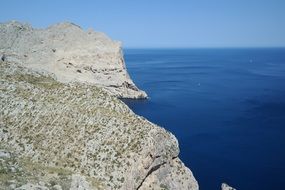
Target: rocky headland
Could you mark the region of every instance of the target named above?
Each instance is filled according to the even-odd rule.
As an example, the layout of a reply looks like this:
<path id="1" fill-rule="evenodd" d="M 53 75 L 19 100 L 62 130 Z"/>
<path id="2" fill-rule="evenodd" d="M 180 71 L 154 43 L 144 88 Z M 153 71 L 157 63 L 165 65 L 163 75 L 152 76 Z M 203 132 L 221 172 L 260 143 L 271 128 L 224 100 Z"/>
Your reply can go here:
<path id="1" fill-rule="evenodd" d="M 131 98 L 147 98 L 146 93 L 138 89 L 129 77 L 126 69 L 120 44 L 111 40 L 103 34 L 90 30 L 86 32 L 79 27 L 71 23 L 62 23 L 54 25 L 46 29 L 34 29 L 29 25 L 16 22 L 0 23 L 0 104 L 1 108 L 0 117 L 0 189 L 51 189 L 55 190 L 66 189 L 76 190 L 107 189 L 167 189 L 198 190 L 198 184 L 190 170 L 178 159 L 179 149 L 177 140 L 171 133 L 139 116 L 135 115 L 118 97 Z"/>
<path id="2" fill-rule="evenodd" d="M 63 83 L 76 82 L 86 83 L 102 87 L 117 97 L 128 98 L 147 98 L 146 92 L 138 89 L 128 75 L 125 64 L 120 42 L 114 41 L 102 33 L 91 30 L 85 31 L 75 24 L 66 22 L 53 25 L 45 29 L 34 29 L 28 24 L 24 24 L 14 21 L 0 24 L 0 51 L 1 59 L 6 60 L 10 62 L 23 64 L 27 67 L 40 71 L 46 71 L 54 74 L 56 80 Z"/>

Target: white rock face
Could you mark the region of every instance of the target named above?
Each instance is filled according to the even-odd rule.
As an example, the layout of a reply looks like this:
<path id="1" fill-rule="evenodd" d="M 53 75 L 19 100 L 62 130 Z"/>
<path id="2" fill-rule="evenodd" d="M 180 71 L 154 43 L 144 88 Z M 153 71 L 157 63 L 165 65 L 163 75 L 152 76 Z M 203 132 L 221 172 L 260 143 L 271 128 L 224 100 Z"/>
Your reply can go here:
<path id="1" fill-rule="evenodd" d="M 70 23 L 61 23 L 51 26 L 46 29 L 34 29 L 29 25 L 13 21 L 6 23 L 0 24 L 0 55 L 1 59 L 23 64 L 28 67 L 38 70 L 44 70 L 54 74 L 59 82 L 71 82 L 75 81 L 92 84 L 103 87 L 112 94 L 118 97 L 127 98 L 146 98 L 147 96 L 145 92 L 138 89 L 132 81 L 127 73 L 120 42 L 113 41 L 104 34 L 92 30 L 84 31 L 77 25 Z"/>
<path id="2" fill-rule="evenodd" d="M 52 26 L 46 29 L 34 29 L 28 25 L 15 22 L 0 24 L 0 168 L 1 172 L 0 187 L 7 189 L 16 187 L 20 189 L 55 189 L 88 190 L 97 189 L 108 190 L 119 189 L 123 190 L 156 189 L 198 190 L 198 184 L 192 173 L 181 161 L 178 157 L 179 149 L 177 140 L 171 133 L 139 116 L 135 115 L 125 104 L 116 97 L 133 98 L 145 98 L 146 94 L 137 88 L 128 76 L 124 62 L 120 43 L 112 41 L 102 33 L 91 31 L 85 32 L 79 27 L 70 23 L 63 23 Z"/>
<path id="3" fill-rule="evenodd" d="M 174 190 L 179 189 L 183 190 L 192 189 L 199 189 L 197 182 L 194 177 L 191 171 L 186 167 L 184 165 L 180 160 L 179 158 L 175 158 L 167 163 L 162 163 L 159 169 L 152 172 L 150 175 L 146 177 L 145 181 L 141 184 L 140 189 L 144 190 L 155 189 L 169 189 Z"/>

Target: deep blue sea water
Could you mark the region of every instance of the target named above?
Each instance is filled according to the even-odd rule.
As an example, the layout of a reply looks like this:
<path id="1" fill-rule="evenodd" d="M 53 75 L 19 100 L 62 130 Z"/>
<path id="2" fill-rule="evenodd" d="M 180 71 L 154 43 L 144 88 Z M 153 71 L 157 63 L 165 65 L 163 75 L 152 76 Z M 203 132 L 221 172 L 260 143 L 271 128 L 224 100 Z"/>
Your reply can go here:
<path id="1" fill-rule="evenodd" d="M 172 132 L 179 140 L 181 152 L 180 157 L 183 161 L 193 172 L 200 185 L 200 190 L 214 190 L 219 189 L 222 182 L 226 182 L 240 190 L 254 190 L 285 189 L 285 49 L 125 49 L 125 58 L 128 70 L 134 82 L 150 96 L 149 100 L 134 101 L 130 100 L 126 101 L 129 106 L 133 111 Z"/>

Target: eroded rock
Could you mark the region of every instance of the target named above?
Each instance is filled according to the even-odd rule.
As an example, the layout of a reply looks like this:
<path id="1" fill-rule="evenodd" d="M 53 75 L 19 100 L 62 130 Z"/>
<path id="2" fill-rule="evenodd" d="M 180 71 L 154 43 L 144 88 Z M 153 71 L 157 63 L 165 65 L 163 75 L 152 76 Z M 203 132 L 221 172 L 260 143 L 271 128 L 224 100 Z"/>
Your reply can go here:
<path id="1" fill-rule="evenodd" d="M 34 29 L 28 24 L 24 24 L 14 21 L 6 23 L 0 24 L 0 53 L 2 61 L 6 60 L 15 63 L 23 63 L 24 66 L 32 68 L 39 71 L 43 70 L 55 74 L 57 80 L 65 83 L 75 81 L 85 83 L 94 84 L 103 88 L 115 96 L 125 98 L 147 98 L 146 92 L 138 89 L 128 75 L 125 64 L 120 42 L 114 41 L 102 33 L 91 30 L 85 31 L 75 24 L 66 22 L 53 25 L 45 29 Z"/>
<path id="2" fill-rule="evenodd" d="M 225 183 L 222 183 L 221 188 L 223 190 L 236 190 L 236 189 L 232 187 Z"/>
<path id="3" fill-rule="evenodd" d="M 51 187 L 58 185 L 65 189 L 76 187 L 83 189 L 102 189 L 106 190 L 117 189 L 129 190 L 136 189 L 147 189 L 151 187 L 156 190 L 164 187 L 170 189 L 181 189 L 198 190 L 198 184 L 191 172 L 178 158 L 179 150 L 177 140 L 171 133 L 139 116 L 135 115 L 123 102 L 98 87 L 87 84 L 77 83 L 61 83 L 56 80 L 48 73 L 40 73 L 15 63 L 0 62 L 0 105 L 1 109 L 0 132 L 0 143 L 2 152 L 13 151 L 14 159 L 4 156 L 3 167 L 4 177 L 0 178 L 0 186 L 6 187 L 7 183 L 4 179 L 10 178 L 17 181 L 17 187 L 25 188 L 32 185 L 41 186 L 40 188 Z M 9 168 L 17 166 L 11 178 Z M 39 181 L 45 182 L 39 185 Z"/>

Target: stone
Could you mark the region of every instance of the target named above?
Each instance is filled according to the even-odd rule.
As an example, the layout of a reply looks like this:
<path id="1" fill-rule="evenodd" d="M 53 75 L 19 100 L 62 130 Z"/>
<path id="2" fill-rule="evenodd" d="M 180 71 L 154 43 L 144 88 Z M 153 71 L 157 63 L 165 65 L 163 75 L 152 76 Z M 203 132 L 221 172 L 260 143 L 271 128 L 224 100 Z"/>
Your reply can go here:
<path id="1" fill-rule="evenodd" d="M 9 159 L 11 157 L 10 153 L 5 150 L 0 150 L 0 158 Z"/>
<path id="2" fill-rule="evenodd" d="M 0 119 L 0 143 L 1 147 L 0 156 L 3 160 L 3 175 L 0 179 L 0 187 L 8 188 L 6 181 L 11 175 L 8 168 L 18 166 L 13 175 L 22 180 L 17 182 L 17 189 L 48 189 L 58 185 L 63 189 L 102 189 L 106 190 L 117 189 L 127 190 L 138 189 L 179 189 L 198 190 L 198 184 L 190 169 L 186 167 L 178 157 L 179 153 L 179 148 L 177 140 L 174 135 L 162 128 L 135 114 L 117 97 L 126 98 L 145 98 L 147 94 L 137 88 L 128 76 L 124 61 L 120 43 L 115 42 L 102 33 L 91 31 L 86 32 L 76 25 L 69 23 L 62 23 L 54 25 L 46 29 L 34 29 L 29 25 L 16 22 L 0 23 L 0 55 L 5 53 L 6 59 L 0 62 Z"/>
<path id="3" fill-rule="evenodd" d="M 0 130 L 0 145 L 14 150 L 13 155 L 18 155 L 14 159 L 23 159 L 30 167 L 19 167 L 25 170 L 15 173 L 15 175 L 26 176 L 31 184 L 36 184 L 40 181 L 53 185 L 65 183 L 65 187 L 71 186 L 74 188 L 79 187 L 83 189 L 146 189 L 149 185 L 155 189 L 161 186 L 176 189 L 198 190 L 198 184 L 190 170 L 178 159 L 179 149 L 177 140 L 171 133 L 139 116 L 135 115 L 122 101 L 106 92 L 100 87 L 79 83 L 66 84 L 58 82 L 49 73 L 40 73 L 15 63 L 1 62 L 0 69 L 1 91 L 0 95 L 1 117 L 0 128 L 6 131 Z M 5 182 L 1 183 L 0 178 L 0 186 L 5 186 Z M 51 176 L 51 170 L 55 178 Z M 17 163 L 24 163 L 21 160 Z"/>
<path id="4" fill-rule="evenodd" d="M 222 183 L 221 188 L 223 190 L 236 190 L 236 189 L 232 187 L 225 183 Z"/>
<path id="5" fill-rule="evenodd" d="M 5 61 L 6 58 L 5 55 L 2 55 L 1 57 L 1 61 Z"/>
<path id="6" fill-rule="evenodd" d="M 169 163 L 164 163 L 162 164 L 157 168 L 148 176 L 146 178 L 141 185 L 139 189 L 143 190 L 154 189 L 185 189 L 199 189 L 198 184 L 193 175 L 191 171 L 187 168 L 184 165 L 179 158 L 175 158 L 171 160 L 170 159 Z M 175 178 L 172 177 L 175 176 Z"/>
<path id="7" fill-rule="evenodd" d="M 13 165 L 11 168 L 10 166 L 10 170 L 13 174 L 14 173 L 17 171 L 15 167 Z"/>
<path id="8" fill-rule="evenodd" d="M 146 98 L 147 94 L 143 91 L 138 89 L 128 75 L 120 42 L 112 40 L 103 33 L 92 31 L 87 32 L 83 30 L 78 26 L 72 23 L 66 22 L 53 25 L 45 29 L 34 29 L 28 24 L 24 24 L 14 21 L 0 24 L 0 53 L 2 61 L 7 60 L 13 62 L 23 63 L 24 66 L 41 71 L 46 71 L 55 75 L 58 81 L 67 83 L 76 81 L 100 86 L 110 93 L 121 98 Z M 83 68 L 90 68 L 83 73 L 82 72 Z M 98 72 L 93 72 L 95 70 Z"/>
<path id="9" fill-rule="evenodd" d="M 41 181 L 40 181 L 37 183 L 41 186 L 45 186 L 45 182 Z"/>

